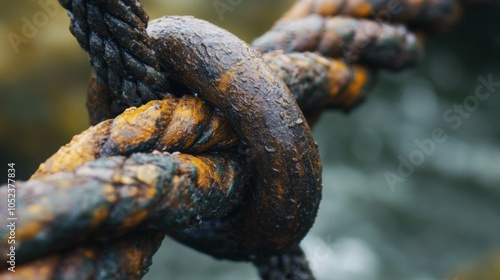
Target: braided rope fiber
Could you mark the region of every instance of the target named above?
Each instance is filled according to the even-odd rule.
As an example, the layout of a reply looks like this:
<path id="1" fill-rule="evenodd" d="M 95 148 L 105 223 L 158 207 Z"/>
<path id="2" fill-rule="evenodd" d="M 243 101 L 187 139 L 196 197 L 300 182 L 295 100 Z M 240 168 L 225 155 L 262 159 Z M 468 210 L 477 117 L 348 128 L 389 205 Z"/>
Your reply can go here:
<path id="1" fill-rule="evenodd" d="M 228 32 L 206 22 L 190 17 L 164 17 L 148 23 L 148 16 L 136 0 L 60 0 L 61 5 L 69 11 L 72 33 L 89 56 L 94 70 L 87 97 L 87 104 L 92 125 L 42 164 L 30 180 L 18 185 L 18 227 L 16 258 L 20 264 L 18 274 L 0 273 L 1 279 L 141 279 L 151 264 L 151 259 L 166 234 L 193 248 L 218 258 L 254 262 L 262 279 L 314 279 L 299 243 L 313 224 L 321 196 L 321 161 L 310 128 L 324 109 L 350 110 L 363 101 L 376 80 L 378 69 L 398 70 L 416 65 L 423 56 L 424 32 L 431 33 L 448 29 L 459 19 L 463 6 L 486 1 L 427 0 L 421 1 L 400 0 L 400 6 L 391 6 L 394 1 L 352 0 L 299 0 L 270 31 L 254 41 L 251 47 Z M 0 268 L 4 268 L 9 247 L 6 242 L 8 233 L 0 231 Z M 379 16 L 388 10 L 391 16 L 382 23 Z M 0 197 L 7 197 L 7 188 L 0 186 Z M 6 205 L 0 205 L 0 218 L 7 213 Z"/>
<path id="2" fill-rule="evenodd" d="M 166 96 L 171 96 L 168 92 L 170 88 L 166 73 L 160 68 L 155 51 L 151 47 L 146 30 L 149 18 L 138 2 L 131 0 L 60 0 L 61 5 L 68 10 L 71 21 L 71 31 L 77 39 L 81 47 L 89 54 L 91 63 L 97 74 L 97 78 L 107 85 L 116 98 L 128 106 L 139 106 L 151 100 L 160 99 Z"/>

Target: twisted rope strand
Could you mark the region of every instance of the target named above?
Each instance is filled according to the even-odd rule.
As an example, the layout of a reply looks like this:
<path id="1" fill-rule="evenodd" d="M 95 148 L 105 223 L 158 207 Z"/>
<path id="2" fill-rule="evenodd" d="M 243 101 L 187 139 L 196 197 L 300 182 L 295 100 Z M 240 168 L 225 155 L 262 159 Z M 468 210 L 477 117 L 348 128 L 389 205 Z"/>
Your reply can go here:
<path id="1" fill-rule="evenodd" d="M 347 63 L 359 62 L 364 63 L 380 68 L 385 68 L 393 70 L 399 70 L 403 68 L 412 66 L 419 62 L 422 56 L 423 48 L 422 44 L 416 36 L 401 25 L 380 24 L 374 21 L 362 19 L 355 19 L 341 16 L 324 18 L 317 15 L 312 15 L 301 19 L 286 21 L 281 21 L 268 32 L 253 42 L 253 47 L 263 53 L 275 50 L 283 50 L 287 52 L 302 52 L 306 51 L 317 52 L 329 57 L 344 58 Z"/>
<path id="2" fill-rule="evenodd" d="M 344 15 L 359 18 L 374 18 L 378 21 L 389 22 L 404 23 L 417 28 L 423 28 L 427 31 L 432 32 L 448 30 L 451 27 L 460 19 L 464 4 L 468 5 L 491 2 L 491 0 L 424 0 L 420 1 L 406 0 L 357 0 L 359 1 L 345 0 L 334 1 L 328 0 L 299 0 L 295 4 L 282 18 L 282 20 L 293 20 L 310 16 L 312 14 L 316 14 L 323 17 Z"/>
<path id="3" fill-rule="evenodd" d="M 27 264 L 23 264 L 22 268 L 16 268 L 16 273 L 0 273 L 0 278 L 4 280 L 21 280 L 32 279 L 41 280 L 64 279 L 141 279 L 147 272 L 152 263 L 152 258 L 160 246 L 161 242 L 164 237 L 164 233 L 152 232 L 141 232 L 128 234 L 122 237 L 116 238 L 111 242 L 95 242 L 91 244 L 84 244 L 71 250 L 59 252 L 42 258 L 37 259 Z"/>
<path id="4" fill-rule="evenodd" d="M 97 78 L 107 85 L 117 100 L 130 106 L 138 106 L 144 104 L 148 101 L 172 96 L 168 93 L 170 87 L 167 75 L 158 63 L 156 54 L 151 45 L 146 29 L 148 22 L 148 17 L 138 2 L 134 0 L 60 0 L 61 5 L 68 10 L 71 20 L 71 31 L 78 41 L 80 45 L 89 55 L 91 64 L 96 72 Z"/>
<path id="5" fill-rule="evenodd" d="M 340 109 L 344 111 L 348 111 L 354 108 L 363 101 L 369 91 L 374 85 L 377 78 L 376 71 L 360 65 L 350 65 L 338 59 L 326 58 L 319 54 L 307 52 L 299 53 L 287 53 L 280 50 L 263 53 L 262 58 L 276 75 L 287 85 L 311 126 L 313 124 L 316 116 L 325 108 Z M 88 106 L 91 122 L 94 125 L 106 120 L 117 117 L 116 110 L 111 109 L 113 98 L 107 87 L 92 78 L 88 93 Z M 210 141 L 223 141 L 223 138 L 213 135 Z"/>
<path id="6" fill-rule="evenodd" d="M 270 201 L 277 210 L 266 209 L 269 197 L 280 197 L 279 191 L 293 183 L 276 179 L 270 186 L 278 186 L 278 194 L 261 186 L 248 196 L 246 186 L 253 184 L 252 176 L 269 184 L 268 177 L 259 167 L 273 168 L 277 161 L 266 162 L 267 154 L 258 150 L 264 148 L 268 154 L 276 152 L 276 147 L 257 146 L 250 140 L 253 123 L 240 126 L 233 119 L 244 118 L 234 112 L 247 113 L 239 102 L 218 102 L 216 91 L 231 91 L 235 88 L 251 91 L 247 82 L 254 79 L 251 73 L 272 76 L 265 66 L 259 64 L 251 71 L 245 68 L 236 71 L 232 66 L 241 64 L 237 56 L 227 56 L 227 50 L 248 52 L 253 59 L 254 53 L 242 45 L 232 48 L 218 42 L 207 43 L 221 35 L 187 18 L 161 19 L 152 30 L 153 41 L 146 33 L 148 17 L 136 0 L 59 0 L 70 12 L 73 33 L 81 45 L 89 54 L 96 73 L 95 80 L 89 91 L 89 109 L 94 123 L 116 115 L 125 109 L 120 103 L 137 106 L 151 99 L 169 97 L 167 76 L 161 69 L 167 69 L 177 83 L 182 82 L 181 93 L 199 92 L 218 109 L 212 109 L 197 98 L 187 97 L 151 102 L 142 107 L 128 110 L 116 119 L 103 122 L 83 133 L 49 159 L 29 181 L 18 186 L 24 193 L 21 198 L 26 204 L 21 215 L 31 223 L 22 225 L 20 260 L 24 261 L 75 245 L 79 246 L 65 253 L 73 258 L 70 262 L 61 262 L 53 255 L 23 265 L 23 273 L 33 275 L 46 264 L 52 276 L 66 275 L 65 268 L 74 268 L 73 264 L 88 263 L 93 278 L 120 277 L 141 278 L 165 232 L 192 247 L 218 257 L 237 259 L 252 259 L 263 279 L 282 279 L 287 276 L 296 279 L 314 279 L 300 249 L 291 241 L 281 247 L 283 240 L 268 238 L 258 236 L 268 224 L 284 226 L 284 233 L 293 232 L 299 238 L 303 235 L 294 224 L 280 224 L 280 218 L 295 208 L 278 201 Z M 365 17 L 382 12 L 387 1 L 357 1 L 303 0 L 295 6 L 304 5 L 300 14 L 295 7 L 272 31 L 275 35 L 266 34 L 254 44 L 275 74 L 285 82 L 309 119 L 314 120 L 323 108 L 349 109 L 363 99 L 376 74 L 372 69 L 321 56 L 345 57 L 348 62 L 357 61 L 371 67 L 384 67 L 397 70 L 417 63 L 421 55 L 420 39 L 402 27 L 343 17 L 321 18 L 314 14 L 327 16 L 342 15 Z M 405 22 L 412 27 L 449 27 L 455 20 L 458 2 L 449 0 L 427 1 L 401 0 L 406 10 L 394 17 L 395 22 Z M 109 250 L 87 250 L 81 240 L 107 238 L 125 233 L 123 240 L 135 242 L 136 247 L 130 247 L 119 239 L 110 242 Z M 258 152 L 257 171 L 233 152 L 238 141 L 249 142 L 253 152 Z M 269 112 L 293 130 L 304 123 L 277 112 L 291 102 L 276 98 L 279 105 Z M 56 189 L 61 198 L 60 209 L 54 208 L 39 189 Z M 207 154 L 195 157 L 187 155 L 136 154 L 142 152 L 150 153 L 155 149 L 171 151 L 177 150 Z M 193 46 L 183 41 L 185 36 L 207 32 L 210 36 Z M 141 240 L 134 232 L 140 228 L 151 231 L 160 229 L 163 233 L 151 233 L 151 240 Z M 355 55 L 340 54 L 342 42 L 360 49 Z M 103 276 L 102 270 L 123 265 L 116 275 Z M 75 197 L 96 202 L 95 207 L 81 206 Z M 265 201 L 263 208 L 254 207 L 249 200 L 258 197 Z M 273 137 L 285 131 L 278 127 L 269 133 Z M 59 224 L 54 218 L 81 223 Z M 187 51 L 189 60 L 176 64 Z M 80 277 L 85 271 L 79 270 L 69 276 Z M 273 88 L 270 84 L 262 88 L 268 93 Z M 6 196 L 5 188 L 0 188 L 0 197 Z M 241 141 L 231 127 L 244 136 Z M 321 53 L 300 53 L 296 51 L 317 51 Z M 311 164 L 318 166 L 318 161 L 309 159 Z M 252 210 L 232 212 L 236 208 Z M 117 257 L 126 252 L 130 252 L 123 258 Z M 224 117 L 218 111 L 230 113 Z M 463 0 L 468 3 L 483 1 Z M 201 225 L 190 228 L 201 220 Z M 133 261 L 138 256 L 143 262 Z M 128 158 L 114 155 L 132 155 Z M 255 107 L 255 111 L 268 109 Z M 244 100 L 257 97 L 249 95 Z M 215 62 L 204 57 L 216 58 Z M 83 232 L 91 233 L 83 238 Z"/>
<path id="7" fill-rule="evenodd" d="M 74 137 L 70 143 L 60 149 L 40 166 L 31 179 L 38 179 L 50 174 L 61 172 L 70 172 L 79 166 L 102 157 L 119 155 L 126 156 L 136 153 L 150 153 L 154 151 L 160 151 L 172 153 L 176 152 L 198 154 L 228 150 L 238 144 L 239 138 L 229 124 L 226 118 L 201 99 L 190 96 L 185 96 L 181 98 L 170 98 L 152 101 L 138 108 L 130 108 L 114 119 L 102 122 Z"/>
<path id="8" fill-rule="evenodd" d="M 154 154 L 135 154 L 128 158 L 122 157 L 104 157 L 87 163 L 69 172 L 60 172 L 29 181 L 18 185 L 19 191 L 17 218 L 22 222 L 17 226 L 16 251 L 16 260 L 20 263 L 74 246 L 84 241 L 120 236 L 134 229 L 164 231 L 193 226 L 204 220 L 212 220 L 226 215 L 242 202 L 244 182 L 248 179 L 235 159 L 231 156 L 224 154 L 202 156 Z M 0 246 L 1 269 L 7 265 L 9 246 Z M 45 192 L 39 192 L 40 188 L 59 197 L 57 201 L 48 200 Z M 8 188 L 0 188 L 0 196 L 6 196 Z M 1 204 L 0 210 L 4 213 L 8 213 L 6 204 Z M 6 238 L 8 233 L 3 233 L 1 239 Z M 3 213 L 1 218 L 8 218 Z"/>
<path id="9" fill-rule="evenodd" d="M 229 125 L 226 119 L 215 111 L 201 99 L 190 96 L 185 96 L 178 99 L 166 99 L 159 101 L 152 101 L 142 107 L 129 109 L 113 120 L 102 122 L 77 136 L 69 144 L 62 148 L 44 163 L 40 167 L 31 179 L 43 179 L 48 175 L 61 172 L 72 172 L 77 167 L 101 157 L 117 155 L 127 155 L 140 152 L 147 153 L 157 150 L 171 152 L 192 152 L 199 153 L 216 150 L 224 150 L 235 146 L 239 139 Z M 208 169 L 198 164 L 196 168 L 197 172 Z M 65 227 L 69 228 L 73 224 L 66 220 Z M 211 178 L 224 178 L 219 173 Z M 310 64 L 304 64 L 302 69 L 307 69 Z M 234 177 L 224 173 L 225 178 L 234 178 Z M 59 215 L 51 214 L 53 216 L 63 220 Z M 59 233 L 59 245 L 63 241 Z M 42 181 L 35 184 L 49 184 Z M 313 58 L 318 58 L 313 54 L 308 54 Z M 184 161 L 188 164 L 185 157 L 181 157 Z M 213 185 L 212 186 L 212 191 L 217 190 Z M 221 213 L 227 213 L 227 211 L 217 211 Z M 297 59 L 302 59 L 298 53 Z M 195 118 L 188 122 L 188 118 Z M 233 182 L 232 185 L 241 185 Z M 61 210 L 69 207 L 60 207 Z M 282 59 L 287 59 L 286 54 Z M 324 63 L 330 63 L 325 59 Z M 21 238 L 18 242 L 24 242 Z M 340 81 L 339 85 L 345 84 Z M 110 181 L 106 183 L 113 185 Z M 110 233 L 103 231 L 106 235 Z M 72 205 L 73 201 L 67 204 Z M 216 164 L 220 167 L 224 165 Z M 308 99 L 304 98 L 304 102 Z"/>
<path id="10" fill-rule="evenodd" d="M 286 279 L 301 280 L 314 280 L 314 277 L 310 269 L 304 253 L 299 246 L 291 248 L 285 252 L 280 254 L 257 260 L 254 263 L 258 269 L 258 273 L 262 279 L 273 280 L 282 280 Z"/>
<path id="11" fill-rule="evenodd" d="M 377 78 L 377 74 L 375 71 L 359 65 L 349 65 L 341 60 L 326 58 L 316 53 L 307 52 L 297 53 L 299 52 L 285 53 L 281 50 L 268 52 L 262 55 L 263 60 L 267 63 L 274 73 L 284 81 L 294 96 L 299 106 L 308 120 L 309 124 L 313 125 L 315 116 L 321 113 L 324 108 L 340 109 L 344 111 L 349 111 L 363 101 L 368 92 L 373 86 Z"/>

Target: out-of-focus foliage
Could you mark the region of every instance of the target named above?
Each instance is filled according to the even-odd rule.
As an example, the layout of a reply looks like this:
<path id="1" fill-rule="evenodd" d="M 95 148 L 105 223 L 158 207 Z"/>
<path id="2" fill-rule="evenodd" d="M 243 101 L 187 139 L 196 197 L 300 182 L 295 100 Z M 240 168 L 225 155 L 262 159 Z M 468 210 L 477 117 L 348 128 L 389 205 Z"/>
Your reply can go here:
<path id="1" fill-rule="evenodd" d="M 500 250 L 500 128 L 497 123 L 500 110 L 500 87 L 454 130 L 442 115 L 472 95 L 479 84 L 478 76 L 488 77 L 491 73 L 494 81 L 500 81 L 500 7 L 495 6 L 466 9 L 464 20 L 450 32 L 428 38 L 426 59 L 419 67 L 399 73 L 384 73 L 380 83 L 361 107 L 349 114 L 326 113 L 314 130 L 324 161 L 324 198 L 316 225 L 303 243 L 318 279 L 383 280 L 398 280 L 491 279 L 497 279 L 493 271 L 482 277 L 481 266 L 498 267 L 498 257 L 486 258 Z M 37 166 L 77 134 L 89 126 L 84 99 L 90 71 L 89 60 L 68 31 L 69 19 L 62 7 L 22 45 L 16 54 L 9 40 L 9 33 L 22 35 L 25 18 L 32 22 L 33 16 L 43 10 L 36 1 L 3 0 L 0 14 L 0 163 L 16 162 L 18 179 L 27 179 Z M 222 21 L 211 0 L 143 0 L 143 4 L 153 19 L 163 15 L 192 15 L 226 28 L 248 42 L 266 31 L 294 1 L 288 0 L 244 0 L 231 11 L 224 12 Z M 168 240 L 154 259 L 154 264 L 146 279 L 256 279 L 256 273 L 250 265 L 216 261 Z M 415 141 L 429 138 L 434 128 L 442 128 L 448 137 L 404 182 L 390 188 L 384 176 L 386 170 L 397 174 L 400 155 L 406 158 L 417 148 Z M 4 183 L 7 175 L 0 170 L 0 177 Z"/>

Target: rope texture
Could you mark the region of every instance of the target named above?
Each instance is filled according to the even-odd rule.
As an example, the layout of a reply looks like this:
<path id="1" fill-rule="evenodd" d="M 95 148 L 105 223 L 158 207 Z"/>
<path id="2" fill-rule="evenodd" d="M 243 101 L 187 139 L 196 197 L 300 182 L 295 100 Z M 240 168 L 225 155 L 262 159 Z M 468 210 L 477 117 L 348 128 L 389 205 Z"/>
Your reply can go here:
<path id="1" fill-rule="evenodd" d="M 151 100 L 160 99 L 166 96 L 172 96 L 168 93 L 170 89 L 167 73 L 159 66 L 155 51 L 152 49 L 146 30 L 149 18 L 139 3 L 133 0 L 60 0 L 61 5 L 68 10 L 71 21 L 70 30 L 77 39 L 80 45 L 89 55 L 91 64 L 96 71 L 98 79 L 107 85 L 117 100 L 129 106 L 139 106 Z M 116 108 L 123 107 L 117 104 Z"/>
<path id="2" fill-rule="evenodd" d="M 197 88 L 187 69 L 192 62 L 175 49 L 177 41 L 167 39 L 173 36 L 177 39 L 200 33 L 205 25 L 188 18 L 167 18 L 156 21 L 146 30 L 148 18 L 139 3 L 133 0 L 60 0 L 61 5 L 68 9 L 71 19 L 71 30 L 84 50 L 88 52 L 95 71 L 88 94 L 88 106 L 93 126 L 75 138 L 45 162 L 28 182 L 19 184 L 19 215 L 24 221 L 18 230 L 19 249 L 17 253 L 23 268 L 16 278 L 62 279 L 139 279 L 146 273 L 152 257 L 165 233 L 192 247 L 217 257 L 251 260 L 257 266 L 262 279 L 314 279 L 301 250 L 294 242 L 281 249 L 271 248 L 265 255 L 241 257 L 239 250 L 247 252 L 249 248 L 241 248 L 241 232 L 234 226 L 259 225 L 255 221 L 242 219 L 242 209 L 267 189 L 251 190 L 259 176 L 255 162 L 260 158 L 251 142 L 232 119 L 236 116 L 227 113 L 208 92 L 196 97 L 203 88 L 230 89 L 248 83 L 244 75 L 224 76 L 226 83 L 216 83 L 210 79 L 219 72 L 211 69 L 213 61 L 207 60 L 197 79 L 202 80 Z M 271 30 L 252 44 L 268 66 L 263 66 L 286 84 L 311 126 L 324 108 L 334 108 L 349 111 L 363 100 L 375 81 L 378 68 L 398 70 L 415 65 L 423 56 L 423 35 L 414 35 L 413 30 L 432 32 L 449 29 L 458 19 L 463 5 L 487 2 L 470 0 L 464 1 L 440 0 L 417 1 L 401 0 L 401 7 L 388 6 L 392 1 L 357 1 L 301 0 Z M 291 119 L 278 113 L 289 128 L 305 125 L 301 118 Z M 392 16 L 383 24 L 378 17 L 389 8 Z M 196 54 L 196 48 L 184 42 L 179 48 Z M 7 188 L 1 187 L 0 197 L 7 197 Z M 6 255 L 8 247 L 1 243 L 2 256 Z M 234 52 L 247 50 L 237 43 Z M 274 153 L 274 148 L 263 145 L 267 153 Z M 248 76 L 265 73 L 254 69 Z M 57 193 L 57 203 L 47 198 Z M 284 208 L 275 215 L 282 215 L 291 208 Z M 227 36 L 217 31 L 210 36 Z M 238 219 L 246 221 L 243 225 L 233 222 Z M 144 106 L 124 110 L 126 106 Z M 226 106 L 239 106 L 236 101 Z M 168 91 L 175 92 L 177 97 L 173 97 Z M 8 212 L 0 206 L 0 213 Z M 227 66 L 223 60 L 218 66 Z"/>

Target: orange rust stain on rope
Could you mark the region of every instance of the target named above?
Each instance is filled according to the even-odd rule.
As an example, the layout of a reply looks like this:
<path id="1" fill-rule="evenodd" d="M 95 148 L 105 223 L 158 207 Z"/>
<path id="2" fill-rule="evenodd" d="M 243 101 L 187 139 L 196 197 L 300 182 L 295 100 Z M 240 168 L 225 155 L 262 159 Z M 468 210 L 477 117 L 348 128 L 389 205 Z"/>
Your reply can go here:
<path id="1" fill-rule="evenodd" d="M 153 39 L 153 47 L 157 48 L 158 57 L 165 67 L 172 69 L 172 78 L 183 84 L 225 114 L 235 130 L 256 156 L 253 160 L 257 175 L 249 197 L 254 199 L 245 203 L 241 210 L 241 214 L 234 215 L 235 219 L 228 219 L 227 226 L 231 231 L 213 233 L 210 238 L 224 239 L 224 245 L 211 248 L 206 244 L 202 250 L 215 256 L 233 259 L 247 259 L 292 245 L 303 237 L 312 224 L 318 205 L 321 186 L 320 165 L 311 165 L 319 156 L 309 128 L 302 113 L 284 83 L 278 79 L 255 51 L 235 36 L 209 23 L 189 17 L 165 17 L 151 22 L 147 31 Z M 288 229 L 289 221 L 283 217 L 298 205 L 288 202 L 293 196 L 300 205 L 300 214 L 293 218 L 301 221 L 296 228 Z M 300 176 L 295 170 L 297 163 L 290 161 L 294 149 L 301 151 L 297 162 L 305 168 L 304 176 Z M 278 181 L 282 184 L 283 192 L 277 189 Z M 280 170 L 279 176 L 276 175 L 275 169 Z M 230 49 L 239 51 L 229 53 Z"/>
<path id="2" fill-rule="evenodd" d="M 128 109 L 122 114 L 116 118 L 114 120 L 111 126 L 111 132 L 108 140 L 120 144 L 116 146 L 118 154 L 127 154 L 127 148 L 137 146 L 138 143 L 145 142 L 151 139 L 156 131 L 158 116 L 163 111 L 165 111 L 162 105 L 157 101 L 152 101 L 146 106 L 142 106 L 138 108 L 133 107 Z M 122 129 L 114 129 L 117 127 Z"/>
<path id="3" fill-rule="evenodd" d="M 210 149 L 221 149 L 230 147 L 234 146 L 239 142 L 239 138 L 236 133 L 232 128 L 230 124 L 226 118 L 218 111 L 214 111 L 209 124 L 206 127 L 206 132 L 196 141 L 196 145 L 189 148 L 189 151 L 197 154 Z"/>
<path id="4" fill-rule="evenodd" d="M 89 161 L 95 160 L 98 155 L 101 148 L 108 136 L 111 120 L 102 122 L 95 126 L 91 127 L 84 132 L 74 137 L 73 138 L 70 143 L 61 148 L 45 162 L 41 164 L 39 168 L 31 178 L 34 179 L 42 177 L 48 174 L 71 171 L 75 168 Z"/>
<path id="5" fill-rule="evenodd" d="M 219 177 L 211 171 L 213 170 L 210 166 L 211 162 L 207 159 L 203 160 L 200 158 L 190 155 L 186 154 L 182 154 L 177 156 L 184 164 L 180 168 L 180 172 L 192 172 L 192 166 L 197 166 L 196 173 L 197 171 L 197 180 L 196 184 L 201 188 L 207 190 L 211 189 L 213 185 L 213 181 L 212 178 Z"/>
<path id="6" fill-rule="evenodd" d="M 111 136 L 104 146 L 105 155 L 120 154 L 128 154 L 134 152 L 149 151 L 153 149 L 164 151 L 173 152 L 177 151 L 184 152 L 192 152 L 190 151 L 202 152 L 214 148 L 225 148 L 235 144 L 238 140 L 237 136 L 228 124 L 224 117 L 214 111 L 214 109 L 201 99 L 186 95 L 180 98 L 174 99 L 170 98 L 159 101 L 154 101 L 142 106 L 147 109 L 153 106 L 156 107 L 149 116 L 130 116 L 127 121 L 116 125 L 114 121 L 111 127 Z M 143 138 L 140 133 L 140 128 L 141 118 L 150 118 L 150 130 L 153 131 Z M 122 134 L 126 134 L 128 130 L 136 130 L 137 127 L 137 133 L 129 133 L 126 140 L 120 138 Z"/>
<path id="7" fill-rule="evenodd" d="M 167 128 L 163 135 L 159 141 L 160 145 L 170 150 L 185 150 L 193 145 L 199 136 L 199 131 L 207 125 L 210 120 L 212 111 L 206 106 L 202 100 L 187 96 L 183 96 L 179 101 L 172 114 L 171 124 Z M 182 141 L 179 141 L 171 135 L 182 135 Z M 192 128 L 200 128 L 198 131 Z"/>
<path id="8" fill-rule="evenodd" d="M 447 30 L 455 24 L 460 19 L 464 4 L 464 1 L 452 0 L 443 1 L 429 0 L 403 0 L 399 1 L 385 0 L 380 0 L 376 1 L 370 0 L 304 0 L 296 2 L 288 12 L 286 12 L 282 19 L 288 20 L 292 20 L 306 17 L 312 14 L 316 14 L 324 17 L 329 16 L 347 16 L 367 18 L 374 17 L 376 18 L 382 16 L 384 20 L 389 20 L 392 22 L 405 22 L 430 32 L 439 32 Z M 477 0 L 470 3 L 476 2 L 480 3 L 486 1 Z"/>
<path id="9" fill-rule="evenodd" d="M 356 72 L 355 73 L 353 81 L 347 89 L 346 91 L 347 93 L 345 97 L 345 101 L 343 102 L 347 107 L 351 107 L 353 103 L 357 100 L 359 95 L 362 91 L 362 87 L 366 85 L 368 79 L 368 75 L 365 69 L 363 68 L 358 68 Z"/>
<path id="10" fill-rule="evenodd" d="M 355 17 L 369 17 L 372 12 L 372 6 L 368 3 L 360 1 L 359 2 L 361 3 L 356 3 L 356 0 L 353 0 L 349 2 L 353 6 L 350 6 L 351 14 Z"/>
<path id="11" fill-rule="evenodd" d="M 94 229 L 100 225 L 103 221 L 109 217 L 109 210 L 107 207 L 101 206 L 94 210 L 92 214 L 92 222 L 91 229 Z"/>
<path id="12" fill-rule="evenodd" d="M 344 58 L 350 63 L 356 62 L 369 63 L 378 67 L 396 70 L 415 65 L 421 58 L 422 51 L 413 33 L 406 26 L 380 23 L 366 19 L 358 19 L 345 16 L 323 17 L 314 14 L 303 18 L 278 22 L 271 30 L 253 42 L 253 47 L 262 53 L 280 49 L 288 52 L 318 52 L 329 57 Z"/>
<path id="13" fill-rule="evenodd" d="M 85 248 L 87 249 L 82 250 L 82 255 L 89 259 L 95 259 L 96 257 L 96 252 L 93 250 L 89 248 Z"/>
<path id="14" fill-rule="evenodd" d="M 327 104 L 333 102 L 331 100 L 335 100 L 338 96 L 343 87 L 345 87 L 345 81 L 348 77 L 350 73 L 348 68 L 346 64 L 337 60 L 333 60 L 330 65 L 329 70 L 327 74 L 330 78 L 329 87 L 330 85 L 330 100 L 327 100 L 326 101 Z"/>
<path id="15" fill-rule="evenodd" d="M 119 198 L 117 192 L 116 194 L 115 188 L 112 184 L 108 183 L 104 183 L 102 193 L 108 202 L 112 203 L 116 202 Z"/>
<path id="16" fill-rule="evenodd" d="M 222 91 L 223 92 L 227 91 L 231 86 L 231 85 L 234 81 L 236 75 L 235 70 L 233 67 L 232 70 L 225 72 L 220 78 L 217 85 L 218 90 Z"/>
<path id="17" fill-rule="evenodd" d="M 335 1 L 329 0 L 320 0 L 313 4 L 311 4 L 315 6 L 311 9 L 314 10 L 319 14 L 323 16 L 325 16 L 336 13 L 339 9 L 338 5 L 336 5 Z"/>
<path id="18" fill-rule="evenodd" d="M 357 71 L 362 67 L 358 65 L 348 65 L 343 61 L 324 57 L 316 53 L 307 52 L 301 53 L 285 53 L 280 50 L 264 53 L 262 57 L 279 77 L 284 80 L 290 89 L 304 113 L 309 123 L 314 122 L 314 118 L 325 108 L 339 108 L 343 110 L 347 110 L 360 103 L 360 99 L 348 104 L 343 102 L 346 90 L 353 81 Z M 361 92 L 356 95 L 362 98 L 373 85 L 376 78 L 375 72 L 366 70 L 368 77 L 364 85 L 360 88 Z"/>
<path id="19" fill-rule="evenodd" d="M 17 229 L 16 238 L 20 240 L 30 240 L 34 238 L 40 231 L 43 227 L 43 223 L 40 221 L 33 221 L 31 222 L 25 223 Z"/>
<path id="20" fill-rule="evenodd" d="M 7 271 L 0 271 L 0 279 L 4 280 L 16 280 L 35 279 L 40 280 L 65 279 L 141 279 L 151 262 L 151 258 L 161 244 L 164 234 L 158 233 L 142 233 L 140 234 L 133 234 L 117 238 L 111 242 L 107 242 L 97 245 L 84 245 L 75 249 L 54 254 L 17 266 L 15 273 Z M 114 256 L 105 258 L 101 256 Z"/>
<path id="21" fill-rule="evenodd" d="M 133 271 L 137 271 L 140 268 L 141 264 L 142 251 L 131 250 L 127 250 L 125 253 L 126 259 L 129 259 L 131 262 L 131 268 Z"/>
<path id="22" fill-rule="evenodd" d="M 138 108 L 129 109 L 124 113 L 115 119 L 102 122 L 95 126 L 91 127 L 79 135 L 75 136 L 70 143 L 60 149 L 45 162 L 41 164 L 32 179 L 40 178 L 46 175 L 61 172 L 69 172 L 80 166 L 101 156 L 103 152 L 107 155 L 124 155 L 134 152 L 150 152 L 155 149 L 171 152 L 179 151 L 184 152 L 194 151 L 201 152 L 213 149 L 225 149 L 233 146 L 240 140 L 225 118 L 202 100 L 191 96 L 185 96 L 181 98 L 170 98 L 159 101 L 152 101 Z M 131 180 L 122 177 L 124 183 Z M 148 176 L 144 176 L 143 180 L 147 181 Z"/>
<path id="23" fill-rule="evenodd" d="M 132 228 L 136 226 L 142 222 L 147 217 L 149 213 L 147 210 L 145 210 L 129 215 L 123 222 L 122 227 L 125 229 Z"/>

